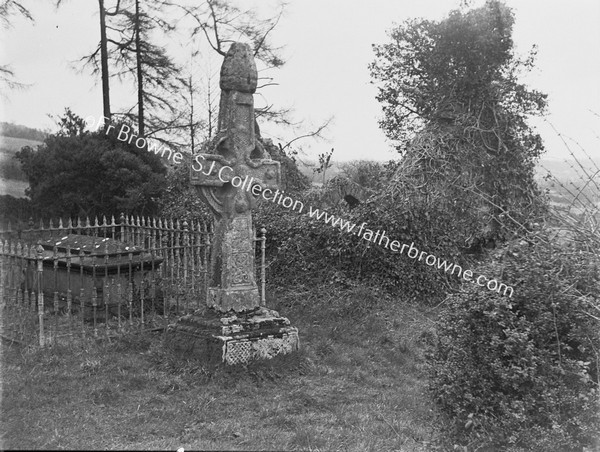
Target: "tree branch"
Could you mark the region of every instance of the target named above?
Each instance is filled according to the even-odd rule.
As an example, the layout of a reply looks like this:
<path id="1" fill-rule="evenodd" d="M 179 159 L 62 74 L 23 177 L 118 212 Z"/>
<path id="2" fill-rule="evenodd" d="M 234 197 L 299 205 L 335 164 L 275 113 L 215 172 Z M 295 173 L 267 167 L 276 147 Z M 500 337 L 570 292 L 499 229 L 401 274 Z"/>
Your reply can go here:
<path id="1" fill-rule="evenodd" d="M 329 125 L 333 119 L 334 118 L 330 117 L 320 126 L 314 131 L 297 137 L 293 139 L 287 143 L 282 147 L 281 146 L 281 150 L 285 150 L 288 147 L 294 142 L 304 138 L 313 137 L 319 137 L 323 130 L 325 130 Z"/>

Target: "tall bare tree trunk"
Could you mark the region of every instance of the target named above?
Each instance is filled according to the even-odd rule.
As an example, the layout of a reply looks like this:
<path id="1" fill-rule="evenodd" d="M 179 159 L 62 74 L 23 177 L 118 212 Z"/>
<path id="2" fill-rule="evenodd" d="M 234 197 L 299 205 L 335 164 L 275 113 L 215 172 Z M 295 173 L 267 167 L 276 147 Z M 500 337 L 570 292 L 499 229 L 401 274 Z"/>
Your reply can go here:
<path id="1" fill-rule="evenodd" d="M 100 43 L 101 61 L 102 97 L 103 95 L 103 115 L 106 121 L 105 126 L 111 119 L 110 101 L 109 86 L 108 60 L 107 39 L 105 17 L 106 13 L 104 5 L 104 0 L 98 0 L 100 15 L 100 23 L 101 39 Z"/>
<path id="2" fill-rule="evenodd" d="M 191 151 L 193 155 L 195 151 L 195 136 L 196 130 L 194 120 L 194 101 L 193 79 L 191 74 L 189 77 L 190 105 L 190 125 L 191 147 Z"/>
<path id="3" fill-rule="evenodd" d="M 138 128 L 139 136 L 142 137 L 145 135 L 144 120 L 143 85 L 142 68 L 140 41 L 140 21 L 139 0 L 136 0 L 135 7 L 135 30 L 136 52 L 137 75 L 138 93 Z"/>
<path id="4" fill-rule="evenodd" d="M 211 106 L 212 108 L 212 90 L 210 85 L 210 81 L 209 79 L 208 93 L 207 91 L 208 113 L 208 137 L 209 141 L 212 137 L 213 127 L 213 112 Z"/>

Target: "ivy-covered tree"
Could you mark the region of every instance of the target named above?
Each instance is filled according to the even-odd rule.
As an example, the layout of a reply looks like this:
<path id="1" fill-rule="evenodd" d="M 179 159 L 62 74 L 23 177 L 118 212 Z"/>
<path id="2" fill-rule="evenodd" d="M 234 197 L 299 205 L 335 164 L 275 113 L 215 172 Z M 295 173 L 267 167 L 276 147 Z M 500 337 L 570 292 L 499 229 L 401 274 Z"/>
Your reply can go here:
<path id="1" fill-rule="evenodd" d="M 425 195 L 435 198 L 439 194 L 438 207 L 447 209 L 457 218 L 468 219 L 467 223 L 479 227 L 479 234 L 496 239 L 503 230 L 502 226 L 526 225 L 527 216 L 538 208 L 538 193 L 534 178 L 534 164 L 544 149 L 540 136 L 526 123 L 527 116 L 543 114 L 547 96 L 527 87 L 519 81 L 519 75 L 533 67 L 535 50 L 525 59 L 519 59 L 513 51 L 512 28 L 515 20 L 510 9 L 500 0 L 489 0 L 483 6 L 469 10 L 456 10 L 440 21 L 419 19 L 407 21 L 390 32 L 390 42 L 374 46 L 376 57 L 370 68 L 379 92 L 377 97 L 384 111 L 379 125 L 404 156 L 400 169 L 403 180 L 413 180 Z"/>
<path id="2" fill-rule="evenodd" d="M 43 217 L 116 215 L 122 212 L 130 214 L 151 215 L 157 213 L 159 196 L 164 192 L 166 169 L 158 156 L 117 139 L 117 134 L 86 131 L 85 120 L 67 109 L 64 115 L 59 120 L 60 131 L 47 137 L 37 149 L 26 146 L 16 154 L 29 181 L 30 186 L 26 192 L 36 209 Z"/>

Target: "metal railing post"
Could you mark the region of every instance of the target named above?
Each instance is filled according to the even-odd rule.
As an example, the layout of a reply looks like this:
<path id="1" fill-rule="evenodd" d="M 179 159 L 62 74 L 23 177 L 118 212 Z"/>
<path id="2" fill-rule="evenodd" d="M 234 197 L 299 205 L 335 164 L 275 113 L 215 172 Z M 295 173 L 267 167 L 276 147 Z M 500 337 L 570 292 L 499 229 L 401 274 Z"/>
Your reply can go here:
<path id="1" fill-rule="evenodd" d="M 37 269 L 37 292 L 38 312 L 39 334 L 39 345 L 43 347 L 45 345 L 44 328 L 44 305 L 43 282 L 43 253 L 44 249 L 39 241 L 36 249 Z"/>
<path id="2" fill-rule="evenodd" d="M 266 292 L 265 288 L 266 282 L 266 261 L 265 257 L 266 251 L 266 228 L 262 227 L 260 231 L 261 233 L 261 302 L 261 306 L 266 307 Z"/>

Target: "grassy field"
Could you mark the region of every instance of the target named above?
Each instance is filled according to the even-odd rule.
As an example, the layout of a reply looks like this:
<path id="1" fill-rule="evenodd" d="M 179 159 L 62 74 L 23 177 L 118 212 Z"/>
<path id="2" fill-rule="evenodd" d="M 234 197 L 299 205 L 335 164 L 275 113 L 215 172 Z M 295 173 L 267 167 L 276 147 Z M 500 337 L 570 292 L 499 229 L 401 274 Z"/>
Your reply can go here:
<path id="1" fill-rule="evenodd" d="M 0 195 L 10 195 L 16 198 L 20 198 L 25 197 L 25 191 L 29 186 L 28 182 L 13 180 L 5 180 L 0 178 Z"/>
<path id="2" fill-rule="evenodd" d="M 30 146 L 34 148 L 38 145 L 42 144 L 42 142 L 23 138 L 18 138 L 2 136 L 0 134 L 0 153 L 3 154 L 13 155 L 20 150 L 25 146 Z"/>
<path id="3" fill-rule="evenodd" d="M 43 350 L 25 350 L 5 345 L 3 354 L 2 447 L 12 449 L 165 449 L 272 450 L 423 451 L 432 450 L 438 442 L 440 421 L 427 395 L 423 353 L 434 337 L 430 319 L 424 310 L 382 297 L 376 292 L 361 287 L 343 292 L 324 289 L 321 294 L 297 288 L 273 294 L 270 306 L 280 309 L 300 330 L 301 352 L 244 366 L 207 368 L 192 357 L 177 356 L 162 342 L 161 335 L 135 335 L 113 343 L 89 343 Z"/>

